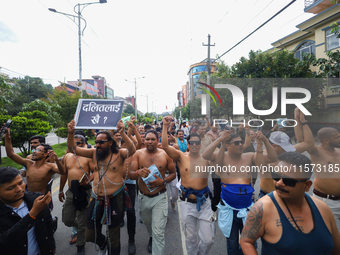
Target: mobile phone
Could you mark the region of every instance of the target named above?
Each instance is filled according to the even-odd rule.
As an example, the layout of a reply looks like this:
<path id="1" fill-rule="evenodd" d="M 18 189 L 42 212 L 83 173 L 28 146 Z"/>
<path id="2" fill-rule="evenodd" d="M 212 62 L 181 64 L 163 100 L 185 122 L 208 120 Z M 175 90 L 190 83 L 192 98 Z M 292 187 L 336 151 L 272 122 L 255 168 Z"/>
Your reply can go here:
<path id="1" fill-rule="evenodd" d="M 81 183 L 83 179 L 86 175 L 86 173 L 84 173 L 79 181 L 79 183 Z"/>
<path id="2" fill-rule="evenodd" d="M 47 186 L 45 194 L 46 196 L 48 192 L 51 191 L 53 180 L 52 178 L 47 185 Z"/>
<path id="3" fill-rule="evenodd" d="M 10 120 L 9 118 L 6 123 L 2 129 L 1 131 L 1 135 L 0 136 L 3 137 L 5 132 L 5 128 L 9 128 L 12 122 L 11 118 Z"/>

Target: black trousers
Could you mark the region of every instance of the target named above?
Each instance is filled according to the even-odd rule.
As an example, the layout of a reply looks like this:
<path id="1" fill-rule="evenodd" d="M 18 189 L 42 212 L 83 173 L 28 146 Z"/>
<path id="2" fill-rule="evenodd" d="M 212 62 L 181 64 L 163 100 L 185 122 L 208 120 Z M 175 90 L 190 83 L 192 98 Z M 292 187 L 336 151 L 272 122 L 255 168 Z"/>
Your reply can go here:
<path id="1" fill-rule="evenodd" d="M 217 208 L 216 206 L 217 206 L 221 199 L 221 179 L 219 178 L 214 178 L 212 179 L 213 183 L 213 197 L 211 203 L 211 207 L 214 212 L 216 212 Z"/>
<path id="2" fill-rule="evenodd" d="M 131 201 L 132 205 L 132 208 L 128 208 L 127 211 L 127 228 L 129 239 L 129 241 L 134 241 L 135 234 L 136 230 L 136 220 L 135 207 L 136 189 L 136 185 L 134 184 L 126 184 Z"/>

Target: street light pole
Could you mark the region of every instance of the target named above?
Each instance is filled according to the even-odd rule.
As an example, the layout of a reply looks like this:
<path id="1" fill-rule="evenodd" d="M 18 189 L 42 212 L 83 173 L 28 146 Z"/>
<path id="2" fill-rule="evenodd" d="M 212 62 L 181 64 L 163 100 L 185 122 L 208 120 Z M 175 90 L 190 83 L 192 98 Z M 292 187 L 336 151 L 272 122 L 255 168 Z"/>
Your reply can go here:
<path id="1" fill-rule="evenodd" d="M 79 82 L 78 86 L 81 85 L 82 87 L 82 69 L 81 50 L 81 37 L 83 34 L 86 27 L 86 20 L 82 17 L 81 13 L 85 7 L 92 4 L 96 4 L 101 3 L 99 4 L 105 3 L 108 1 L 106 0 L 99 0 L 99 2 L 95 2 L 80 4 L 79 2 L 78 4 L 74 6 L 74 11 L 77 15 L 77 16 L 70 14 L 65 13 L 57 11 L 56 10 L 52 8 L 48 8 L 48 10 L 57 13 L 62 14 L 66 16 L 72 20 L 78 27 L 78 32 L 79 50 Z M 81 20 L 82 18 L 85 24 L 85 25 L 82 31 L 81 30 Z M 78 5 L 78 11 L 77 13 L 76 8 Z M 75 21 L 77 17 L 78 21 L 78 23 Z M 83 7 L 81 10 L 80 6 L 84 6 Z"/>
<path id="2" fill-rule="evenodd" d="M 140 77 L 138 78 L 134 78 L 134 82 L 130 81 L 126 79 L 125 80 L 125 81 L 130 82 L 135 84 L 135 116 L 137 119 L 137 85 L 136 80 L 139 79 L 146 78 L 144 77 Z"/>

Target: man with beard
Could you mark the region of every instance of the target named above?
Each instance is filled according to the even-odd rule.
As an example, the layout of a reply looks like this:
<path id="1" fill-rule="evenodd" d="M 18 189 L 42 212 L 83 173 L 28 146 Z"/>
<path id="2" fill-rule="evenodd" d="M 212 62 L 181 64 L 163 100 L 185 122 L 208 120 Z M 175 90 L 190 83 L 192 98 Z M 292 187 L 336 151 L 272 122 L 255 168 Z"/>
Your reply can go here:
<path id="1" fill-rule="evenodd" d="M 51 199 L 51 193 L 49 192 L 44 196 L 38 193 L 25 191 L 25 184 L 17 169 L 10 167 L 0 167 L 0 247 L 2 255 L 27 254 L 33 254 L 50 255 L 54 254 L 55 246 L 55 241 L 53 237 L 53 225 L 50 212 L 47 207 Z"/>
<path id="2" fill-rule="evenodd" d="M 210 189 L 209 191 L 208 183 L 209 171 L 197 171 L 197 167 L 203 169 L 208 167 L 208 161 L 202 158 L 200 152 L 200 136 L 196 133 L 191 133 L 188 138 L 189 152 L 184 153 L 168 145 L 168 137 L 166 131 L 171 121 L 171 116 L 163 118 L 162 146 L 168 156 L 177 162 L 181 176 L 181 187 L 182 193 L 180 199 L 185 202 L 180 202 L 180 217 L 182 222 L 183 230 L 186 240 L 186 246 L 189 255 L 208 254 L 209 251 L 214 242 L 215 225 L 212 219 L 211 202 L 209 196 Z"/>
<path id="3" fill-rule="evenodd" d="M 52 149 L 51 145 L 40 144 L 33 153 L 31 159 L 25 159 L 14 153 L 13 148 L 11 143 L 10 130 L 9 128 L 6 128 L 5 135 L 5 145 L 7 156 L 11 158 L 16 163 L 26 167 L 26 171 L 27 189 L 32 192 L 39 192 L 43 194 L 46 194 L 47 185 L 51 178 L 54 173 L 58 173 L 64 176 L 65 172 L 64 167 L 59 160 L 56 153 Z M 49 156 L 55 163 L 46 162 L 46 160 Z"/>
<path id="4" fill-rule="evenodd" d="M 168 157 L 164 150 L 157 148 L 159 142 L 159 138 L 157 132 L 153 130 L 149 130 L 146 134 L 145 139 L 146 148 L 137 151 L 133 157 L 131 165 L 131 179 L 138 179 L 138 184 L 140 191 L 138 196 L 140 208 L 140 214 L 150 237 L 148 245 L 148 251 L 155 255 L 160 255 L 164 254 L 165 238 L 165 228 L 167 220 L 168 210 L 168 205 L 166 191 L 166 184 L 172 181 L 176 177 L 174 164 L 172 159 Z M 166 170 L 170 173 L 166 178 L 165 176 Z M 144 182 L 142 178 L 147 178 Z"/>
<path id="5" fill-rule="evenodd" d="M 91 189 L 88 188 L 93 176 L 89 177 L 93 171 L 94 167 L 92 159 L 84 157 L 76 156 L 72 151 L 64 156 L 63 160 L 66 172 L 66 175 L 61 177 L 59 191 L 59 201 L 64 202 L 62 213 L 62 220 L 67 227 L 75 227 L 77 230 L 77 254 L 85 254 L 85 242 L 86 214 L 91 194 Z M 74 135 L 77 147 L 87 148 L 84 137 L 80 135 Z M 63 190 L 66 180 L 68 178 L 68 186 L 69 188 L 66 192 L 66 200 L 65 198 Z"/>
<path id="6" fill-rule="evenodd" d="M 340 177 L 339 173 L 340 163 L 340 136 L 339 131 L 334 128 L 329 127 L 325 127 L 320 129 L 317 134 L 317 137 L 321 143 L 320 145 L 315 145 L 307 150 L 311 157 L 312 162 L 315 166 L 314 172 L 315 176 L 313 190 L 314 196 L 325 202 L 329 206 L 333 213 L 335 217 L 337 224 L 339 230 L 340 228 Z"/>
<path id="7" fill-rule="evenodd" d="M 128 176 L 128 172 L 123 165 L 124 160 L 135 153 L 135 147 L 133 143 L 127 136 L 124 131 L 125 126 L 121 120 L 117 123 L 117 129 L 127 145 L 127 149 L 119 149 L 110 132 L 106 131 L 101 131 L 97 133 L 95 142 L 97 147 L 89 149 L 76 147 L 74 140 L 75 121 L 73 119 L 68 125 L 68 134 L 67 145 L 70 150 L 75 150 L 76 155 L 84 157 L 92 158 L 93 162 L 96 166 L 94 177 L 92 192 L 92 200 L 88 209 L 87 216 L 87 228 L 85 233 L 86 241 L 94 242 L 100 247 L 101 253 L 105 254 L 108 245 L 111 254 L 120 254 L 120 225 L 123 219 L 124 201 L 124 193 L 125 185 L 124 181 Z M 103 223 L 107 225 L 109 235 L 107 240 L 101 231 Z"/>
<path id="8" fill-rule="evenodd" d="M 307 194 L 312 184 L 310 178 L 312 174 L 312 170 L 311 161 L 305 156 L 297 152 L 285 152 L 278 156 L 279 161 L 276 172 L 271 173 L 274 181 L 276 190 L 261 198 L 249 211 L 241 236 L 241 245 L 244 255 L 257 254 L 254 244 L 257 239 L 261 237 L 262 243 L 262 255 L 284 255 L 288 254 L 292 255 L 311 254 L 340 254 L 340 236 L 334 218 L 331 211 L 327 205 L 319 199 L 311 197 Z"/>

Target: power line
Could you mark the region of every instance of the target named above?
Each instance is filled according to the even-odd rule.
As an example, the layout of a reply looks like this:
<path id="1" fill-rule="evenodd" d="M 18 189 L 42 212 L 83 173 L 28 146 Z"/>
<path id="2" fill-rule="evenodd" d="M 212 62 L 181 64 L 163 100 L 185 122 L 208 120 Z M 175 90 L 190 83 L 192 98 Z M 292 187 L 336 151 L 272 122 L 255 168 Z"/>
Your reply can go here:
<path id="1" fill-rule="evenodd" d="M 235 4 L 238 0 L 236 0 L 232 6 L 231 7 L 220 20 L 218 23 L 219 24 L 225 17 L 230 11 L 234 6 Z"/>
<path id="2" fill-rule="evenodd" d="M 225 52 L 220 56 L 213 61 L 211 62 L 215 62 L 230 51 L 241 43 L 253 34 L 274 18 L 296 1 L 297 0 L 293 0 L 283 8 L 270 18 L 262 24 L 252 32 L 249 34 L 247 36 L 237 43 L 235 45 Z"/>

